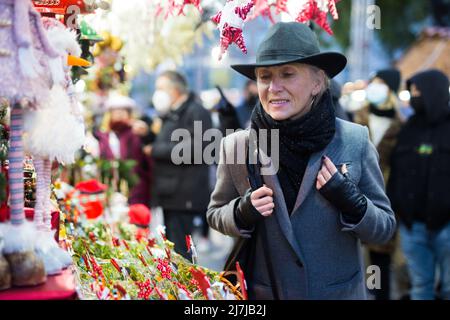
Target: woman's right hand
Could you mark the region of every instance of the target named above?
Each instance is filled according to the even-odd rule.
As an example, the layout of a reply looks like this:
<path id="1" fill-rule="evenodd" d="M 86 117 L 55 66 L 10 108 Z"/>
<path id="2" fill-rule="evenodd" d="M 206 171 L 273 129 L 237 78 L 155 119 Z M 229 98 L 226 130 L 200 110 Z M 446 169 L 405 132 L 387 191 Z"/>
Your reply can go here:
<path id="1" fill-rule="evenodd" d="M 271 215 L 275 206 L 273 199 L 273 191 L 265 185 L 262 185 L 264 186 L 252 192 L 250 198 L 251 202 L 253 206 L 261 215 L 266 217 Z"/>

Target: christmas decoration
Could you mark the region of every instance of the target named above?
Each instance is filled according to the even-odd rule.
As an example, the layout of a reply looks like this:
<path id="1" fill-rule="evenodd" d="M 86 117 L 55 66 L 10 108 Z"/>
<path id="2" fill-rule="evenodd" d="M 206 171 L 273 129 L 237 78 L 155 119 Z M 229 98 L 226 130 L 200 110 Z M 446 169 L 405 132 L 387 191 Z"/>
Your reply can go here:
<path id="1" fill-rule="evenodd" d="M 75 188 L 69 195 L 73 204 L 79 204 L 81 208 L 82 213 L 84 213 L 87 219 L 95 219 L 102 215 L 104 210 L 105 194 L 107 187 L 106 185 L 102 184 L 96 180 L 89 180 L 78 183 Z"/>
<path id="2" fill-rule="evenodd" d="M 300 23 L 306 23 L 315 22 L 328 33 L 332 35 L 333 33 L 330 26 L 327 21 L 327 15 L 329 12 L 334 20 L 338 20 L 338 13 L 336 7 L 336 0 L 240 0 L 226 0 L 224 7 L 211 19 L 217 24 L 220 31 L 220 42 L 221 50 L 220 59 L 231 43 L 236 43 L 239 48 L 245 53 L 247 52 L 242 34 L 242 30 L 246 21 L 254 19 L 260 16 L 267 17 L 273 24 L 277 19 L 274 17 L 284 13 L 290 16 L 296 21 Z"/>
<path id="3" fill-rule="evenodd" d="M 110 6 L 109 1 L 99 0 L 60 0 L 56 1 L 40 0 L 32 0 L 33 4 L 38 12 L 45 16 L 49 16 L 53 17 L 58 14 L 59 15 L 69 16 L 73 14 L 82 14 L 93 13 L 97 9 L 108 10 Z"/>
<path id="4" fill-rule="evenodd" d="M 272 6 L 269 4 L 269 0 L 254 0 L 254 8 L 253 13 L 249 18 L 249 20 L 255 19 L 256 17 L 261 16 L 269 18 L 269 20 L 273 23 L 275 23 L 275 21 L 272 14 L 271 9 Z"/>
<path id="5" fill-rule="evenodd" d="M 196 7 L 199 11 L 201 14 L 203 11 L 200 5 L 200 0 L 168 0 L 166 5 L 163 4 L 165 3 L 159 3 L 156 12 L 156 16 L 158 16 L 165 11 L 166 12 L 164 16 L 166 20 L 170 15 L 184 15 L 184 10 L 186 5 L 192 5 Z"/>
<path id="6" fill-rule="evenodd" d="M 113 227 L 102 221 L 94 223 L 81 221 L 69 228 L 71 230 L 68 236 L 71 249 L 74 253 L 73 257 L 76 264 L 76 272 L 79 285 L 80 299 L 105 299 L 109 300 L 128 299 L 156 300 L 195 299 L 237 299 L 220 281 L 220 274 L 191 263 L 173 251 L 174 244 L 162 238 L 145 241 L 142 238 L 139 242 L 134 236 L 134 226 L 121 223 Z M 122 228 L 130 231 L 125 233 L 119 233 Z"/>
<path id="7" fill-rule="evenodd" d="M 253 0 L 243 2 L 239 0 L 227 0 L 223 9 L 216 14 L 211 20 L 218 24 L 220 32 L 220 43 L 221 51 L 219 57 L 219 61 L 231 43 L 235 43 L 240 48 L 242 52 L 247 53 L 247 49 L 245 45 L 242 30 L 247 16 L 254 5 Z"/>
<path id="8" fill-rule="evenodd" d="M 275 23 L 275 18 L 274 20 L 273 14 L 278 15 L 282 13 L 288 13 L 287 4 L 287 0 L 254 0 L 255 5 L 254 8 L 253 13 L 248 20 L 254 19 L 259 16 L 267 17 L 273 23 Z"/>
<path id="9" fill-rule="evenodd" d="M 33 226 L 25 222 L 24 205 L 23 163 L 24 158 L 22 140 L 23 118 L 23 108 L 38 108 L 38 103 L 48 97 L 51 85 L 62 83 L 64 76 L 61 67 L 61 59 L 59 55 L 49 43 L 39 16 L 29 0 L 0 0 L 0 19 L 3 23 L 0 29 L 0 46 L 3 53 L 0 57 L 0 96 L 6 98 L 11 108 L 11 125 L 9 159 L 9 180 L 11 224 L 5 226 L 4 236 L 5 242 L 4 250 L 12 273 L 12 284 L 17 286 L 34 285 L 45 282 L 46 276 L 43 262 L 34 253 L 35 236 L 36 232 Z"/>
<path id="10" fill-rule="evenodd" d="M 311 21 L 315 22 L 328 33 L 332 36 L 333 32 L 327 21 L 327 13 L 329 12 L 334 20 L 338 20 L 338 15 L 336 7 L 336 0 L 308 0 L 303 6 L 298 15 L 296 21 L 303 23 Z"/>
<path id="11" fill-rule="evenodd" d="M 114 1 L 107 19 L 111 30 L 114 30 L 114 34 L 125 41 L 121 51 L 126 61 L 127 73 L 133 76 L 140 70 L 152 71 L 160 64 L 167 61 L 181 65 L 184 55 L 191 53 L 196 45 L 202 45 L 204 33 L 211 38 L 215 25 L 209 21 L 203 21 L 199 9 L 192 4 L 184 3 L 183 14 L 178 15 L 179 9 L 175 10 L 173 15 L 166 15 L 167 2 L 148 0 L 131 0 L 127 1 Z"/>
<path id="12" fill-rule="evenodd" d="M 3 24 L 0 28 L 0 74 L 0 97 L 6 98 L 12 107 L 18 105 L 36 107 L 37 102 L 42 100 L 48 95 L 52 82 L 57 83 L 61 82 L 64 76 L 59 67 L 61 62 L 60 57 L 49 43 L 41 23 L 40 17 L 29 0 L 0 0 L 0 20 Z"/>
<path id="13" fill-rule="evenodd" d="M 128 214 L 129 216 L 129 223 L 137 226 L 137 230 L 136 237 L 139 240 L 148 238 L 149 232 L 149 226 L 151 219 L 151 214 L 150 209 L 146 206 L 142 204 L 134 204 L 130 205 Z"/>
<path id="14" fill-rule="evenodd" d="M 9 265 L 7 261 L 3 255 L 3 250 L 4 244 L 3 235 L 0 228 L 0 291 L 3 290 L 7 289 L 11 287 L 11 273 Z"/>
<path id="15" fill-rule="evenodd" d="M 61 57 L 60 69 L 65 73 L 65 81 L 63 85 L 55 84 L 47 101 L 42 102 L 42 107 L 36 111 L 30 110 L 25 110 L 24 143 L 26 151 L 33 155 L 37 176 L 36 203 L 34 215 L 34 222 L 39 232 L 37 238 L 35 250 L 44 263 L 48 275 L 61 273 L 62 269 L 69 266 L 72 262 L 70 257 L 65 250 L 61 249 L 55 241 L 51 229 L 51 207 L 50 200 L 51 192 L 50 188 L 51 180 L 51 161 L 56 160 L 62 163 L 74 163 L 74 154 L 84 145 L 84 126 L 82 114 L 74 91 L 74 87 L 70 75 L 70 65 L 75 63 L 89 65 L 87 61 L 77 57 L 81 54 L 81 49 L 77 41 L 77 35 L 57 20 L 52 18 L 43 18 L 43 25 L 46 30 L 50 42 Z"/>

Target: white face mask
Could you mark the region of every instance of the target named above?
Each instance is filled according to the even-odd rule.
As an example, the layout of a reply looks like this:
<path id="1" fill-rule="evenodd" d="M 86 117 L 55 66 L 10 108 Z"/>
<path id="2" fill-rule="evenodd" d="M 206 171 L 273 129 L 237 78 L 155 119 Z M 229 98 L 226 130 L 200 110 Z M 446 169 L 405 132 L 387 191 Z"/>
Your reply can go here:
<path id="1" fill-rule="evenodd" d="M 340 105 L 342 106 L 345 111 L 350 112 L 355 112 L 363 107 L 365 103 L 365 98 L 366 94 L 365 91 L 361 90 L 357 90 L 350 94 L 345 94 L 340 97 L 339 100 Z"/>
<path id="2" fill-rule="evenodd" d="M 159 116 L 163 116 L 167 115 L 170 111 L 171 110 L 172 100 L 169 94 L 166 92 L 162 90 L 156 90 L 153 95 L 152 100 L 152 102 Z"/>
<path id="3" fill-rule="evenodd" d="M 367 100 L 372 103 L 376 105 L 380 105 L 386 101 L 388 97 L 389 89 L 386 84 L 376 83 L 370 83 L 366 89 L 367 96 Z"/>

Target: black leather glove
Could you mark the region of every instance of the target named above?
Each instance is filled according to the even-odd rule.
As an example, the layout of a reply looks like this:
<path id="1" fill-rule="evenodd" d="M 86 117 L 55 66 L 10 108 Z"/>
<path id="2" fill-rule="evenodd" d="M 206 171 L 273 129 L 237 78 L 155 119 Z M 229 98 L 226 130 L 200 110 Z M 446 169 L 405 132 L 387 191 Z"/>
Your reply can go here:
<path id="1" fill-rule="evenodd" d="M 241 197 L 236 209 L 234 213 L 235 214 L 235 218 L 238 228 L 245 229 L 250 229 L 255 225 L 257 221 L 261 220 L 264 217 L 256 209 L 252 204 L 250 198 L 252 190 L 250 188 L 246 191 L 245 195 Z"/>
<path id="2" fill-rule="evenodd" d="M 367 201 L 363 194 L 360 191 L 356 184 L 349 178 L 348 173 L 341 174 L 338 170 L 331 178 L 319 191 L 322 195 L 340 211 L 342 212 L 345 221 L 352 224 L 356 224 L 360 222 L 366 212 L 367 206 Z"/>

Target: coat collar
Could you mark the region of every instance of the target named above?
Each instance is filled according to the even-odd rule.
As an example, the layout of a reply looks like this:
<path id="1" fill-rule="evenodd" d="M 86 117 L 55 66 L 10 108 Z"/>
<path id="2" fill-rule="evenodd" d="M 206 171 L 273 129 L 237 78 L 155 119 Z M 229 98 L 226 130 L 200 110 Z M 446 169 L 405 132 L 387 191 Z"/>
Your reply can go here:
<path id="1" fill-rule="evenodd" d="M 316 179 L 322 163 L 322 156 L 326 155 L 332 159 L 333 159 L 338 152 L 339 148 L 339 143 L 338 139 L 339 133 L 339 127 L 337 123 L 336 128 L 336 132 L 330 143 L 322 150 L 314 153 L 310 156 L 296 200 L 295 204 L 290 216 L 296 212 L 302 204 L 311 190 L 315 185 Z M 279 192 L 276 192 L 283 201 L 286 213 L 288 213 L 285 205 L 284 198 L 278 177 L 277 176 L 273 169 L 273 163 L 267 156 L 263 156 L 268 166 L 272 169 L 267 172 L 273 172 L 273 174 L 267 175 L 264 176 L 264 180 L 268 180 L 273 181 L 274 184 L 279 187 Z M 260 149 L 259 153 L 263 153 Z"/>
<path id="2" fill-rule="evenodd" d="M 274 198 L 275 204 L 278 209 L 275 215 L 279 225 L 291 246 L 298 256 L 303 261 L 303 257 L 292 227 L 291 219 L 294 214 L 298 214 L 300 208 L 312 188 L 315 188 L 315 184 L 318 172 L 320 169 L 322 162 L 321 160 L 323 155 L 326 155 L 333 159 L 336 155 L 339 149 L 339 130 L 337 124 L 336 128 L 336 132 L 331 142 L 322 150 L 312 154 L 309 160 L 296 200 L 292 213 L 290 214 L 287 209 L 282 189 L 276 173 L 263 176 L 264 181 L 274 192 Z M 273 166 L 269 157 L 268 166 Z"/>

